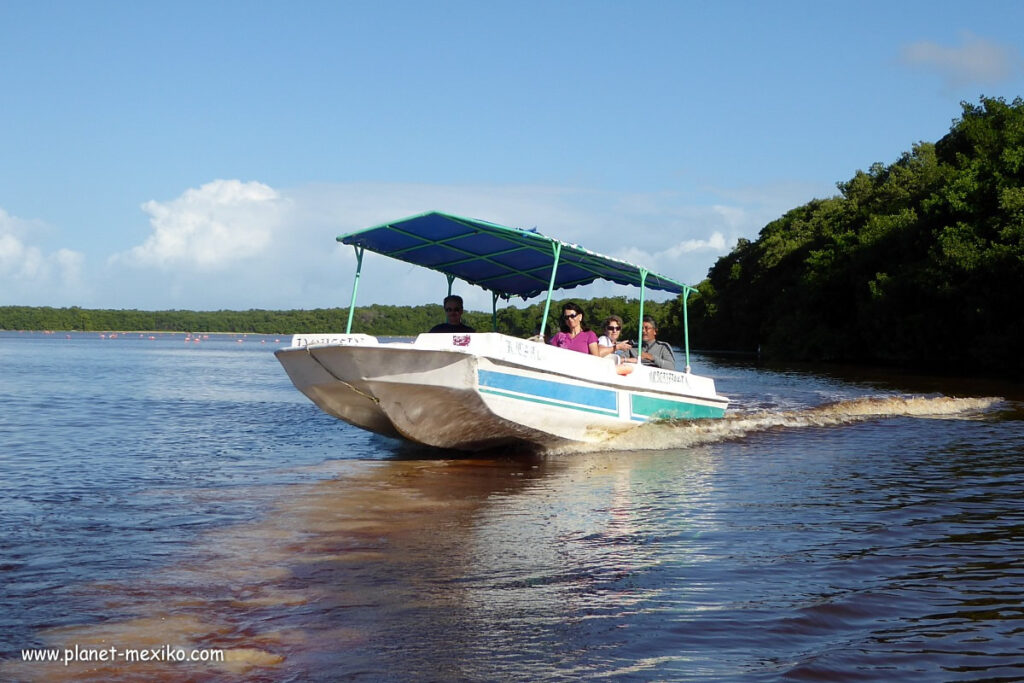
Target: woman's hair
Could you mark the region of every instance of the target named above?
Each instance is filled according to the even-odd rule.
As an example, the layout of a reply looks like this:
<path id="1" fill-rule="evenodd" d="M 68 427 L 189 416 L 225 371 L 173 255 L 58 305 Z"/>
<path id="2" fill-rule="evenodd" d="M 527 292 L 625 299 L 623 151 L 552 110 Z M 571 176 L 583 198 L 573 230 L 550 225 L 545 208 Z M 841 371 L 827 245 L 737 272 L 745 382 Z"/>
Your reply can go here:
<path id="1" fill-rule="evenodd" d="M 585 322 L 586 317 L 581 307 L 574 302 L 566 302 L 561 308 L 563 315 L 559 318 L 561 331 L 565 332 L 569 332 L 569 327 L 564 317 L 564 312 L 570 310 L 580 315 L 581 329 L 583 331 L 589 331 L 589 328 Z"/>
<path id="2" fill-rule="evenodd" d="M 620 333 L 623 323 L 622 318 L 615 314 L 611 314 L 603 321 L 602 326 L 602 330 L 606 330 L 609 324 L 613 322 L 617 322 L 620 328 Z"/>

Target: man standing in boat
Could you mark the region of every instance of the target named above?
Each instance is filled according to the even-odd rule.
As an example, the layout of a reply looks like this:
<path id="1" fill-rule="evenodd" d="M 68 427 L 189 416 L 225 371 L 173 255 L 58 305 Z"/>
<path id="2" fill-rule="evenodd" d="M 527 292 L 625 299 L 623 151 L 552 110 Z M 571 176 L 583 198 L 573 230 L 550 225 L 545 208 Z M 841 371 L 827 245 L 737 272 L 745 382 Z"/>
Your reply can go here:
<path id="1" fill-rule="evenodd" d="M 474 333 L 475 329 L 462 323 L 463 307 L 463 299 L 457 295 L 449 295 L 444 299 L 443 304 L 447 322 L 436 325 L 428 331 L 430 333 Z"/>
<path id="2" fill-rule="evenodd" d="M 656 340 L 657 326 L 652 316 L 644 316 L 642 326 L 642 354 L 640 358 L 642 364 L 675 371 L 675 362 L 674 355 L 669 344 Z M 636 348 L 630 348 L 628 352 L 629 356 L 624 362 L 637 362 L 637 352 Z"/>

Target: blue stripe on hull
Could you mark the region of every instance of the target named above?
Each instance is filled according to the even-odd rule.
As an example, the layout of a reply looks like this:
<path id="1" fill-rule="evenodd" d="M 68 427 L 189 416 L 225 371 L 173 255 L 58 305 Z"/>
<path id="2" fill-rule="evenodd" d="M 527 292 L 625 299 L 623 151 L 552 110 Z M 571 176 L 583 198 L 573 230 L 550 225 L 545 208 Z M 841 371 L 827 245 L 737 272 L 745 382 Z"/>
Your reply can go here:
<path id="1" fill-rule="evenodd" d="M 540 403 L 615 416 L 618 416 L 618 391 L 601 389 L 480 369 L 478 375 L 481 392 Z"/>
<path id="2" fill-rule="evenodd" d="M 618 417 L 618 391 L 597 388 L 480 369 L 478 373 L 480 392 L 529 402 Z M 687 401 L 639 395 L 630 395 L 630 413 L 632 421 L 645 422 L 651 419 L 678 418 L 715 418 L 724 416 L 724 408 L 703 405 Z"/>

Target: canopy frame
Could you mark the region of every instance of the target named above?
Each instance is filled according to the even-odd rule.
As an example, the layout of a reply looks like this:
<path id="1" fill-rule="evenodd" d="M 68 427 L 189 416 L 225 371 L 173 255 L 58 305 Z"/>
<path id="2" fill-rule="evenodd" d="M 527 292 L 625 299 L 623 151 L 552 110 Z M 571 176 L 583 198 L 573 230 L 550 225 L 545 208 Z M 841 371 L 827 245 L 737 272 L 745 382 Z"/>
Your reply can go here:
<path id="1" fill-rule="evenodd" d="M 525 300 L 547 292 L 539 333 L 544 336 L 549 316 L 553 292 L 558 289 L 568 289 L 602 280 L 640 288 L 639 340 L 641 354 L 643 347 L 642 328 L 647 289 L 669 292 L 682 295 L 686 372 L 690 372 L 687 298 L 696 290 L 690 286 L 622 260 L 592 252 L 582 247 L 546 236 L 537 231 L 512 228 L 485 221 L 433 211 L 412 216 L 337 237 L 337 241 L 355 247 L 357 263 L 346 333 L 351 333 L 357 291 L 365 250 L 441 272 L 446 276 L 450 296 L 455 278 L 480 287 L 492 293 L 492 327 L 497 328 L 497 300 L 518 296 Z"/>

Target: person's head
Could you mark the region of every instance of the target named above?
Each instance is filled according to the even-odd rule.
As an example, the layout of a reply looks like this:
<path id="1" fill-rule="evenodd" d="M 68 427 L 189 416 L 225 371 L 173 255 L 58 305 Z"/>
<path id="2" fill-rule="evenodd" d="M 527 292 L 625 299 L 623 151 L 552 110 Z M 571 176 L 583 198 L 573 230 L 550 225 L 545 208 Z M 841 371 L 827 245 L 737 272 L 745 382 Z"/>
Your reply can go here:
<path id="1" fill-rule="evenodd" d="M 657 330 L 657 326 L 653 317 L 644 315 L 642 325 L 642 336 L 644 342 L 652 342 L 656 340 Z"/>
<path id="2" fill-rule="evenodd" d="M 603 324 L 604 331 L 608 338 L 613 341 L 617 340 L 621 332 L 623 321 L 619 316 L 613 314 L 606 318 Z"/>
<path id="3" fill-rule="evenodd" d="M 569 302 L 562 306 L 562 316 L 563 326 L 570 331 L 578 328 L 584 330 L 589 329 L 585 326 L 583 310 L 576 302 Z"/>
<path id="4" fill-rule="evenodd" d="M 455 295 L 449 295 L 443 300 L 444 309 L 448 324 L 456 325 L 461 324 L 463 312 L 463 300 L 461 296 Z"/>

